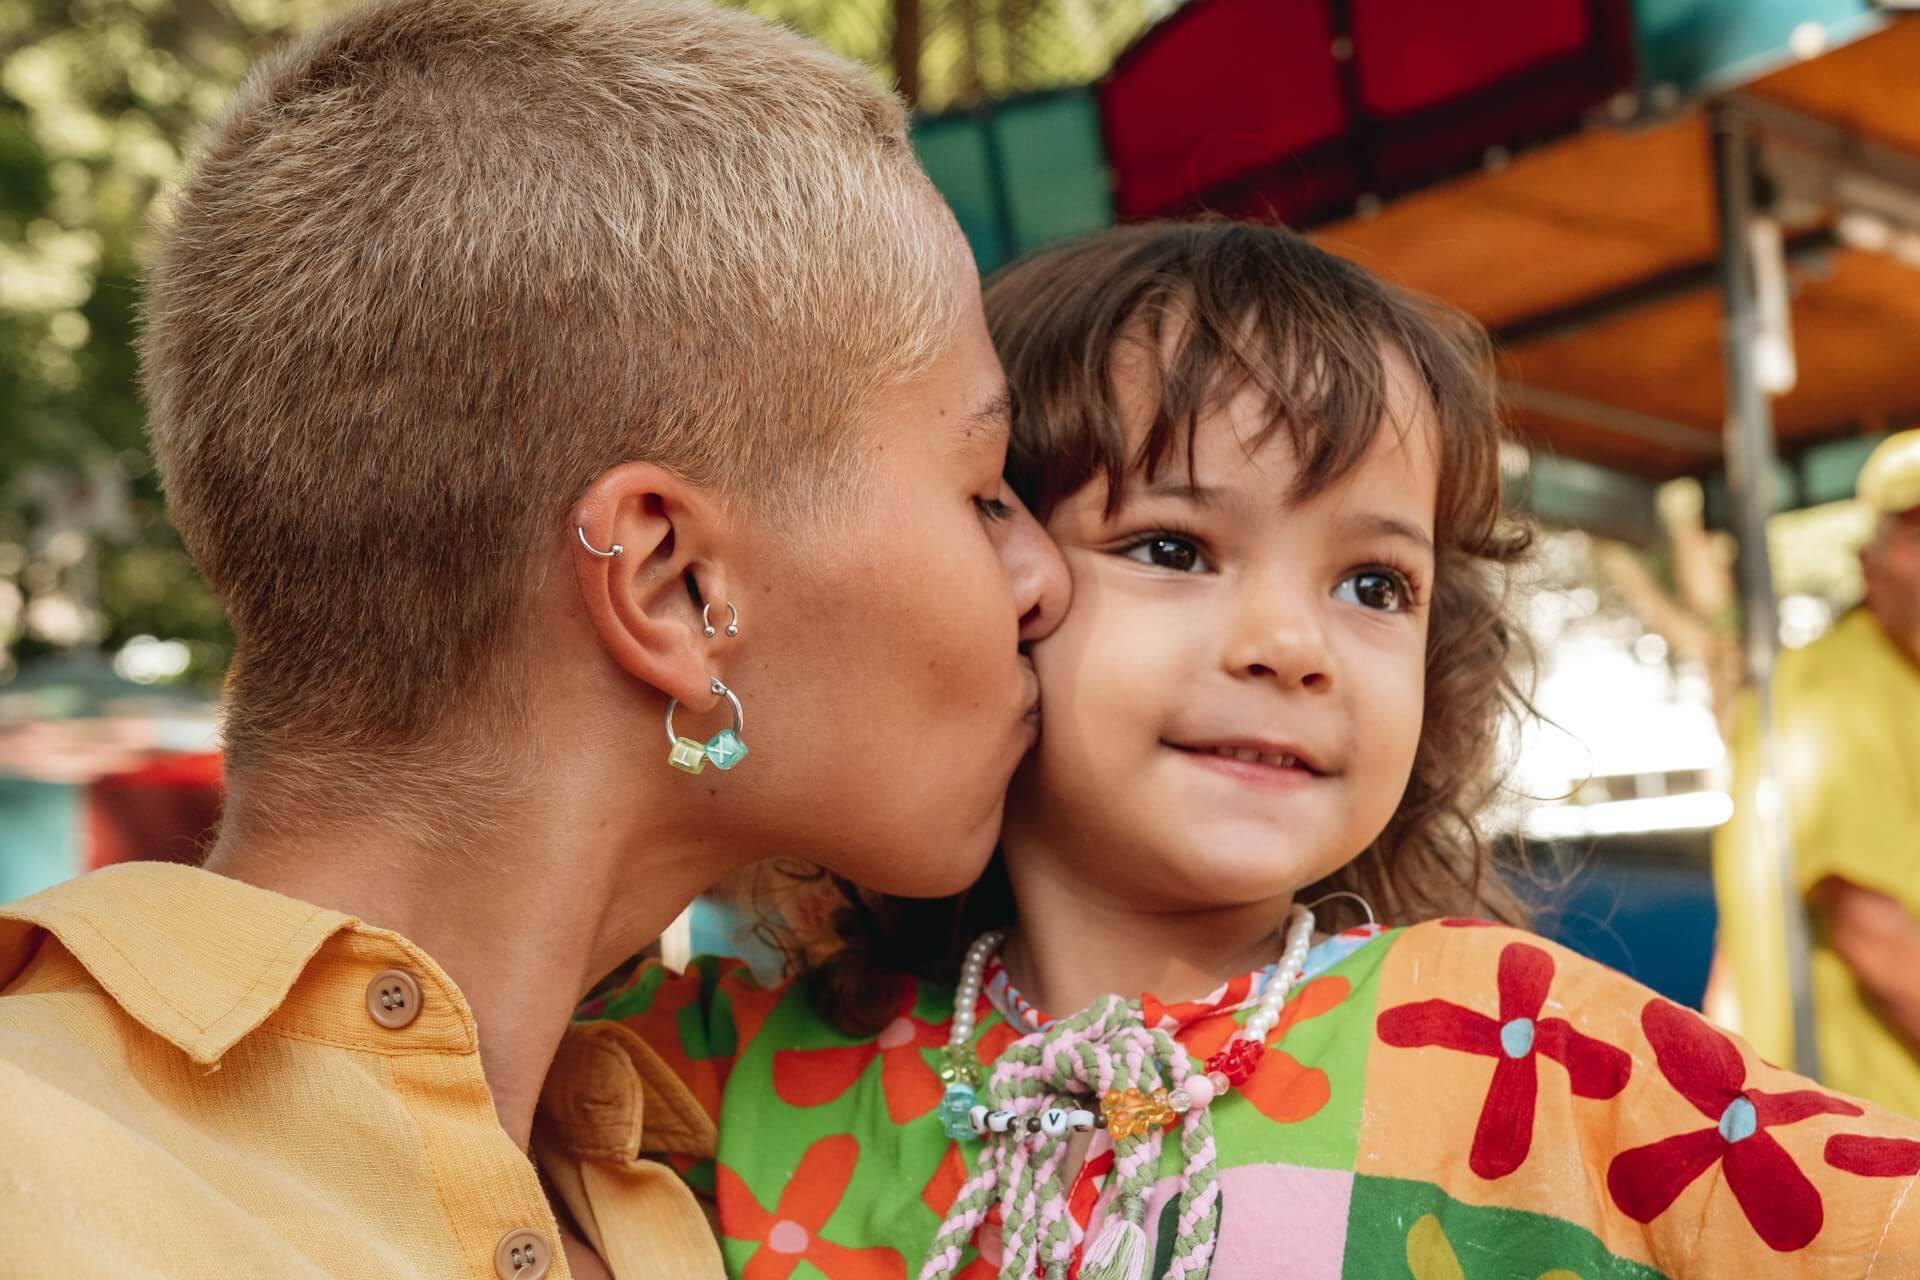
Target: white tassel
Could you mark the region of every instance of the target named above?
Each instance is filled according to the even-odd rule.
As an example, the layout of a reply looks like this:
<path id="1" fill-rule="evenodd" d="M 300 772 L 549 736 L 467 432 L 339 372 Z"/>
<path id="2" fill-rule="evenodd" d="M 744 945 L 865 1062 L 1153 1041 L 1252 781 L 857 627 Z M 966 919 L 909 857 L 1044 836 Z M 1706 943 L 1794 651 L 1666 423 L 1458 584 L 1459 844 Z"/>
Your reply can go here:
<path id="1" fill-rule="evenodd" d="M 1122 1214 L 1116 1214 L 1086 1250 L 1080 1272 L 1081 1280 L 1144 1280 L 1147 1264 L 1147 1236 L 1141 1225 L 1130 1220 Z"/>

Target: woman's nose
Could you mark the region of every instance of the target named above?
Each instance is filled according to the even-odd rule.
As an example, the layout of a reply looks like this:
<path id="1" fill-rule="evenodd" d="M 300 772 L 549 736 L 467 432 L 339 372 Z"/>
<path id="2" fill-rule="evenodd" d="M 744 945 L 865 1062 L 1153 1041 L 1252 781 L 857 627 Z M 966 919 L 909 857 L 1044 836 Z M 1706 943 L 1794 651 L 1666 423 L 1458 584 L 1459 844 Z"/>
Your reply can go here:
<path id="1" fill-rule="evenodd" d="M 1005 532 L 998 548 L 1013 592 L 1020 619 L 1020 640 L 1026 644 L 1049 636 L 1064 617 L 1071 598 L 1071 580 L 1058 547 L 1010 487 L 1003 486 L 1001 498 L 1014 512 L 1002 525 Z"/>

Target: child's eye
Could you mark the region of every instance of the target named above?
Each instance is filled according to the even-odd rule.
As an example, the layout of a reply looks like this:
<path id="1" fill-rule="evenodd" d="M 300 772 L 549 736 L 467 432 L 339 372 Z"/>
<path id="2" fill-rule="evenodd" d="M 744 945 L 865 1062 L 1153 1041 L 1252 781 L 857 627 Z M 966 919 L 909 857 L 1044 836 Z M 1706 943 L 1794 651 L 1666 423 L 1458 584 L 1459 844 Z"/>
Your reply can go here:
<path id="1" fill-rule="evenodd" d="M 1334 597 L 1369 609 L 1387 612 L 1402 612 L 1411 606 L 1413 599 L 1411 587 L 1404 575 L 1394 571 L 1376 569 L 1357 572 L 1337 584 Z"/>
<path id="2" fill-rule="evenodd" d="M 975 497 L 974 503 L 981 516 L 990 521 L 1004 521 L 1011 518 L 1014 513 L 1012 506 L 998 498 L 983 498 Z"/>
<path id="3" fill-rule="evenodd" d="M 1126 546 L 1121 553 L 1128 558 L 1176 572 L 1185 573 L 1204 571 L 1211 567 L 1197 544 L 1188 538 L 1159 532 Z"/>

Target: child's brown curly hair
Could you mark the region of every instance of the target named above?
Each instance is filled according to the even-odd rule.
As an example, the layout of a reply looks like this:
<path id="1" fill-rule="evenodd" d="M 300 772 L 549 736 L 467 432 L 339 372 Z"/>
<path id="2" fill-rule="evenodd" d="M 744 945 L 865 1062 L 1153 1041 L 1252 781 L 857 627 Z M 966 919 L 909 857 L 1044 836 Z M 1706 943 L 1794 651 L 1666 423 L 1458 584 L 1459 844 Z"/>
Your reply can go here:
<path id="1" fill-rule="evenodd" d="M 1041 251 L 998 273 L 985 290 L 989 325 L 1008 375 L 1014 408 L 1009 481 L 1043 522 L 1058 502 L 1101 475 L 1115 507 L 1128 484 L 1152 479 L 1177 450 L 1191 450 L 1196 425 L 1209 410 L 1251 384 L 1268 396 L 1272 432 L 1285 432 L 1300 463 L 1294 499 L 1336 482 L 1359 461 L 1383 423 L 1392 350 L 1420 377 L 1435 412 L 1440 446 L 1435 582 L 1427 646 L 1425 715 L 1409 785 L 1387 828 L 1351 864 L 1299 893 L 1305 901 L 1343 889 L 1363 896 L 1387 924 L 1464 913 L 1523 923 L 1526 910 L 1493 870 L 1490 846 L 1475 821 L 1494 792 L 1500 722 L 1528 709 L 1516 659 L 1525 642 L 1507 607 L 1508 581 L 1530 546 L 1530 531 L 1504 514 L 1499 452 L 1502 439 L 1490 342 L 1481 326 L 1453 308 L 1404 292 L 1283 228 L 1209 221 L 1132 225 Z M 978 884 L 958 898 L 924 901 L 878 897 L 842 882 L 832 938 L 803 965 L 823 1012 L 849 1034 L 872 1034 L 897 1012 L 898 974 L 951 983 L 970 939 L 1012 921 L 1015 903 L 998 853 Z M 1129 450 L 1112 377 L 1115 346 L 1134 337 L 1155 363 L 1158 409 L 1142 445 Z M 1331 928 L 1354 923 L 1360 912 L 1351 899 L 1334 899 L 1322 915 Z"/>

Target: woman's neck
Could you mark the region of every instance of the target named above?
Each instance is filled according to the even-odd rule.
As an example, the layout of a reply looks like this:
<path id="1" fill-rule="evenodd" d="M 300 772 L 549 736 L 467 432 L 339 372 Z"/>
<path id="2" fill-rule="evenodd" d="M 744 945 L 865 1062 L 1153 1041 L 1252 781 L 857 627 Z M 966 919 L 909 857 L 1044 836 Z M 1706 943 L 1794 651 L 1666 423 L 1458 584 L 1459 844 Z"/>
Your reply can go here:
<path id="1" fill-rule="evenodd" d="M 460 990 L 478 1026 L 480 1059 L 500 1122 L 516 1143 L 526 1149 L 541 1088 L 575 1005 L 591 983 L 659 934 L 716 873 L 695 858 L 671 857 L 667 840 L 650 844 L 645 866 L 638 865 L 630 844 L 608 840 L 601 831 L 549 811 L 517 826 L 493 847 L 454 855 L 385 830 L 342 830 L 248 838 L 230 822 L 206 865 L 212 871 L 337 911 L 402 935 L 431 956 Z"/>
<path id="2" fill-rule="evenodd" d="M 1008 859 L 1019 923 L 1010 931 L 1001 956 L 1010 980 L 1026 1000 L 1050 1015 L 1065 1017 L 1109 992 L 1131 997 L 1147 992 L 1169 1003 L 1203 997 L 1233 978 L 1277 961 L 1291 896 L 1229 907 L 1174 910 L 1115 900 L 1060 874 L 1056 863 L 1013 856 Z"/>

